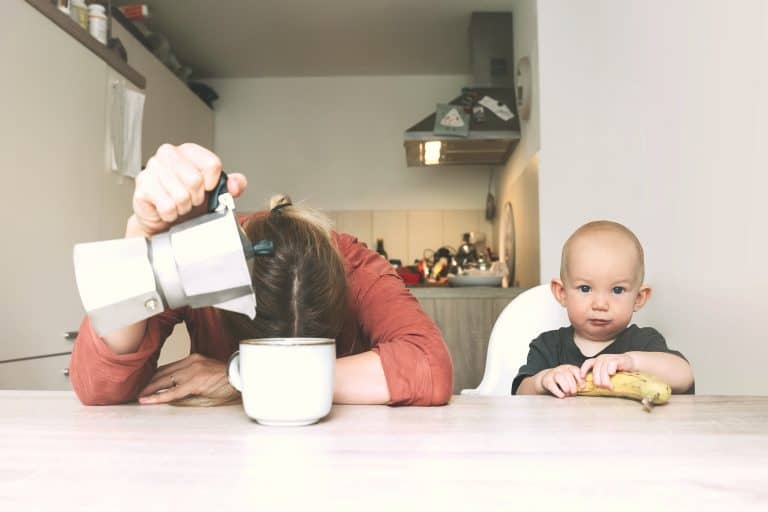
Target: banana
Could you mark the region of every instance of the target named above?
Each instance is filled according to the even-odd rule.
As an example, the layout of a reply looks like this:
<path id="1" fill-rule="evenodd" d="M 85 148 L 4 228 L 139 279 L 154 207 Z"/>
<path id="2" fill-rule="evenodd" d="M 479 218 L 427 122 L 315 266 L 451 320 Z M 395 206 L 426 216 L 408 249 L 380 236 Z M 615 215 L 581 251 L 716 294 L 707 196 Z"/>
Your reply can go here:
<path id="1" fill-rule="evenodd" d="M 602 396 L 631 398 L 642 402 L 644 410 L 649 412 L 653 406 L 666 403 L 671 395 L 671 389 L 668 384 L 651 375 L 638 372 L 628 372 L 620 371 L 610 377 L 614 389 L 601 388 L 594 385 L 592 371 L 585 377 L 586 384 L 576 392 L 581 396 Z"/>

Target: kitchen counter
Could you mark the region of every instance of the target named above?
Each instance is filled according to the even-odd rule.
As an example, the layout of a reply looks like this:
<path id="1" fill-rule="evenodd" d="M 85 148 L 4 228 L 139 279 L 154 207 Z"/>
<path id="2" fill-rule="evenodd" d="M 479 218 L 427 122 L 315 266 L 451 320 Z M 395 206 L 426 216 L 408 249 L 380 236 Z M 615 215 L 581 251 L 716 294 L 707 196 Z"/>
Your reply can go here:
<path id="1" fill-rule="evenodd" d="M 504 299 L 509 301 L 524 291 L 524 288 L 510 288 L 492 287 L 476 286 L 452 287 L 447 286 L 419 286 L 409 287 L 409 289 L 418 299 L 430 299 L 434 298 L 449 299 L 462 299 L 466 298 L 487 299 Z"/>
<path id="2" fill-rule="evenodd" d="M 636 401 L 609 398 L 577 397 L 560 400 L 550 397 L 454 397 L 447 407 L 334 406 L 328 419 L 309 427 L 264 427 L 248 420 L 239 405 L 213 408 L 126 405 L 83 407 L 70 392 L 0 391 L 0 510 L 112 511 L 347 510 L 565 510 L 572 512 L 601 510 L 642 511 L 760 511 L 768 509 L 768 397 L 673 396 L 670 403 L 646 413 Z"/>
<path id="3" fill-rule="evenodd" d="M 415 287 L 410 289 L 425 311 L 435 322 L 444 336 L 453 360 L 454 370 L 454 381 L 453 392 L 458 394 L 462 389 L 475 388 L 481 382 L 484 371 L 488 344 L 491 331 L 497 317 L 510 301 L 526 289 L 522 288 L 478 287 L 441 287 Z"/>

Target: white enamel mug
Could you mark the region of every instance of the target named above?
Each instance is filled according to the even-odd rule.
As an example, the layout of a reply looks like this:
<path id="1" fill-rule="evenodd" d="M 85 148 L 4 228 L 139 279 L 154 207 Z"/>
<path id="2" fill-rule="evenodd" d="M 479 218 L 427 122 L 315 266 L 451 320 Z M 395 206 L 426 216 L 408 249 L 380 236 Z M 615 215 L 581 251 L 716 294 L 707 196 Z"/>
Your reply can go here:
<path id="1" fill-rule="evenodd" d="M 281 426 L 297 426 L 313 424 L 323 418 L 330 412 L 333 396 L 335 361 L 336 357 L 335 340 L 326 338 L 260 338 L 240 341 L 239 350 L 231 356 L 228 365 L 228 378 L 231 385 L 241 392 L 245 413 L 259 424 Z"/>

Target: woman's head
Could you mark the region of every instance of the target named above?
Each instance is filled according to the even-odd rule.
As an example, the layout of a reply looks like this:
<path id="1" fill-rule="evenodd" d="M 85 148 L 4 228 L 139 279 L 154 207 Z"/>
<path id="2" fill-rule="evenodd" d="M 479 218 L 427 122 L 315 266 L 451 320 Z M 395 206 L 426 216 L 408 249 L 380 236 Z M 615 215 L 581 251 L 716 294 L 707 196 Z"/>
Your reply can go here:
<path id="1" fill-rule="evenodd" d="M 280 337 L 317 337 L 336 338 L 342 327 L 346 302 L 346 279 L 342 260 L 331 238 L 329 221 L 318 213 L 292 205 L 288 196 L 274 196 L 270 202 L 270 213 L 250 217 L 243 227 L 250 240 L 273 240 L 274 254 L 270 256 L 256 256 L 252 262 L 253 268 L 252 279 L 257 305 L 256 317 L 253 321 L 242 315 L 221 311 L 225 324 L 236 339 Z"/>

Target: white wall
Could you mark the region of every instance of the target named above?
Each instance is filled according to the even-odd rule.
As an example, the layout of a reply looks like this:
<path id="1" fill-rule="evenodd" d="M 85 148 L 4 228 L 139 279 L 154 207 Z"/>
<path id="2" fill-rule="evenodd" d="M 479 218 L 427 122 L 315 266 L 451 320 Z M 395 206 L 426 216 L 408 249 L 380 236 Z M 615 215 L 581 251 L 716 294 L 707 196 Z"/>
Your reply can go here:
<path id="1" fill-rule="evenodd" d="M 246 173 L 251 181 L 249 190 L 238 204 L 241 209 L 261 209 L 272 193 L 287 192 L 296 200 L 305 200 L 313 207 L 330 210 L 465 209 L 484 208 L 490 170 L 486 166 L 426 168 L 410 168 L 406 166 L 402 135 L 405 130 L 433 111 L 437 102 L 446 102 L 458 96 L 462 87 L 470 84 L 470 76 L 451 76 L 400 76 L 227 79 L 207 81 L 221 97 L 215 104 L 215 148 L 227 169 Z"/>
<path id="2" fill-rule="evenodd" d="M 531 97 L 533 101 L 529 120 L 521 120 L 522 137 L 506 165 L 499 173 L 496 188 L 497 205 L 499 213 L 495 221 L 496 238 L 499 253 L 505 258 L 504 249 L 504 235 L 505 226 L 502 221 L 504 205 L 508 202 L 512 205 L 514 216 L 515 248 L 515 275 L 514 282 L 509 284 L 530 287 L 539 284 L 540 274 L 539 203 L 538 178 L 538 153 L 540 145 L 539 123 L 538 59 L 536 5 L 536 0 L 513 0 L 510 7 L 513 12 L 515 65 L 520 58 L 527 57 L 531 63 L 532 85 Z"/>
<path id="3" fill-rule="evenodd" d="M 672 346 L 682 350 L 692 361 L 700 393 L 768 394 L 765 366 L 768 348 L 762 317 L 768 285 L 765 192 L 768 188 L 768 5 L 761 0 L 723 1 L 680 0 L 676 1 L 547 0 L 538 2 L 540 92 L 541 96 L 541 162 L 540 173 L 542 280 L 556 274 L 561 244 L 573 229 L 592 218 L 612 218 L 624 223 L 636 232 L 646 248 L 647 279 L 656 292 L 638 322 L 660 328 Z"/>

